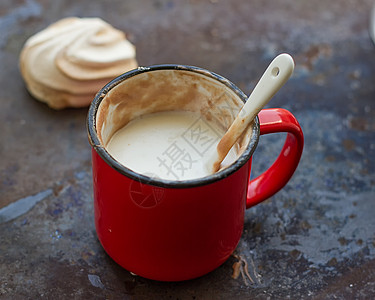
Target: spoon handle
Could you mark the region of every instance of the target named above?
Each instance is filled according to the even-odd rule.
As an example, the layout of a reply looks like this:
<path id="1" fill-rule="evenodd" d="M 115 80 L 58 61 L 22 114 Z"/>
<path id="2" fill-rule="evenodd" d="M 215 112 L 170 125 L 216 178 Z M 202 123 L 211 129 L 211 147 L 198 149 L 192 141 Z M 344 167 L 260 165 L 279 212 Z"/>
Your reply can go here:
<path id="1" fill-rule="evenodd" d="M 284 53 L 277 56 L 270 64 L 264 73 L 245 104 L 240 111 L 238 115 L 228 130 L 220 141 L 217 146 L 217 159 L 214 165 L 214 173 L 218 170 L 222 161 L 225 157 L 231 148 L 250 123 L 260 111 L 270 100 L 275 94 L 286 82 L 292 74 L 294 69 L 294 63 L 293 58 L 289 55 Z"/>

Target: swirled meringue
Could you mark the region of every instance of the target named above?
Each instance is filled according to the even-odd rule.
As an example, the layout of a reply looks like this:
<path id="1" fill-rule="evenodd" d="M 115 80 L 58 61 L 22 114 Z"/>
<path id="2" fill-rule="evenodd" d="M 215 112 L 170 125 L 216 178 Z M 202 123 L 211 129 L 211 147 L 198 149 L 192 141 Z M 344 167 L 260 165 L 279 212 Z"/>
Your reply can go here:
<path id="1" fill-rule="evenodd" d="M 52 108 L 59 109 L 67 107 L 83 107 L 89 105 L 98 90 L 110 80 L 123 73 L 138 66 L 135 57 L 135 48 L 127 39 L 123 32 L 114 28 L 109 24 L 98 18 L 80 18 L 72 17 L 63 19 L 47 27 L 27 40 L 20 54 L 20 69 L 28 90 L 37 99 L 48 104 Z"/>

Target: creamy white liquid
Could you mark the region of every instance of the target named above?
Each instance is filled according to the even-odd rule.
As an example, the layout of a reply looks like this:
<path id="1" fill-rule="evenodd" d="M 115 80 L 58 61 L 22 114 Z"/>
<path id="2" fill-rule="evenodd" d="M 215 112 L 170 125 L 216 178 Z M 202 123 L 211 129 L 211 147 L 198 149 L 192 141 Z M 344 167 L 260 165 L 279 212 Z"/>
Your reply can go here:
<path id="1" fill-rule="evenodd" d="M 204 119 L 198 114 L 190 112 L 180 111 L 171 111 L 145 115 L 133 120 L 113 135 L 106 148 L 110 155 L 119 162 L 128 168 L 134 171 L 148 176 L 171 180 L 183 180 L 199 178 L 210 175 L 209 169 L 207 165 L 211 152 L 216 150 L 217 145 L 224 132 L 213 124 Z M 237 157 L 236 153 L 233 147 L 222 164 L 222 166 L 227 166 L 234 162 Z"/>

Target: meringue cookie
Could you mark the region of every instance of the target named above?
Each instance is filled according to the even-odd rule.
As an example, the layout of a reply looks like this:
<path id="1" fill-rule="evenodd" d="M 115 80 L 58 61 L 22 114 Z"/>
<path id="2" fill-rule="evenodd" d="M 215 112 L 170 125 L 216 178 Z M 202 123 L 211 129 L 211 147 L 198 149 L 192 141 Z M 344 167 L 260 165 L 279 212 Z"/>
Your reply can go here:
<path id="1" fill-rule="evenodd" d="M 135 56 L 135 48 L 126 38 L 124 33 L 114 28 L 109 24 L 98 18 L 80 18 L 72 17 L 63 19 L 49 26 L 45 29 L 31 37 L 27 40 L 20 54 L 20 69 L 28 90 L 34 97 L 55 109 L 61 109 L 67 107 L 84 107 L 90 104 L 98 90 L 115 77 L 138 66 Z"/>

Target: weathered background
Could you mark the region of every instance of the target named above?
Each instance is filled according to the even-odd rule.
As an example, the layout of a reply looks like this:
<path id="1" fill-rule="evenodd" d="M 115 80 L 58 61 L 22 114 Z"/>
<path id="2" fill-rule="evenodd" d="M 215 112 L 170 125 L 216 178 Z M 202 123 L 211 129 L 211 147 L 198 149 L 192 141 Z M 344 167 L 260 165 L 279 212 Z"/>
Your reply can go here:
<path id="1" fill-rule="evenodd" d="M 368 34 L 370 12 L 373 0 L 300 0 L 258 0 L 122 1 L 5 0 L 0 3 L 0 286 L 0 299 L 249 299 L 374 299 L 375 293 L 375 48 Z M 221 74 L 249 93 L 272 58 L 283 51 L 293 55 L 297 65 L 293 77 L 271 102 L 270 107 L 282 107 L 294 112 L 305 132 L 305 150 L 299 167 L 290 183 L 274 197 L 246 212 L 243 236 L 233 256 L 220 268 L 199 279 L 178 283 L 160 283 L 134 276 L 114 263 L 104 252 L 96 237 L 93 220 L 90 150 L 86 135 L 85 121 L 87 109 L 70 109 L 55 112 L 31 97 L 26 90 L 18 69 L 18 57 L 25 40 L 51 23 L 68 16 L 98 16 L 125 32 L 137 48 L 137 58 L 140 65 L 176 63 L 200 66 Z M 268 167 L 281 147 L 284 136 L 263 136 L 254 157 L 255 175 Z M 241 258 L 247 262 L 250 277 L 232 278 L 232 265 Z"/>

